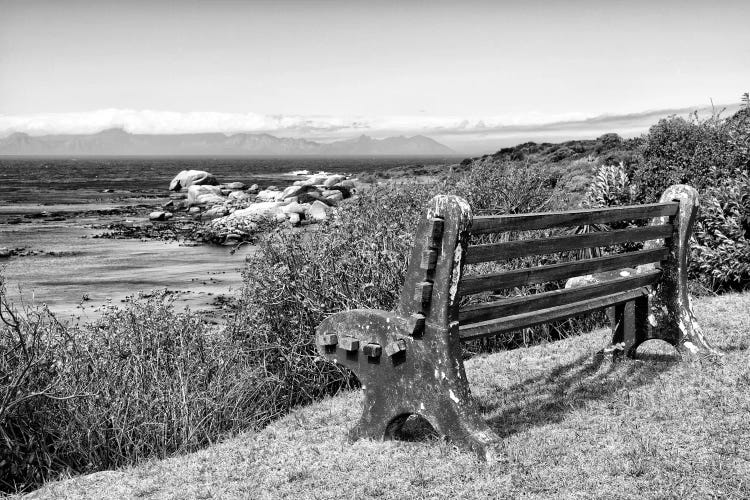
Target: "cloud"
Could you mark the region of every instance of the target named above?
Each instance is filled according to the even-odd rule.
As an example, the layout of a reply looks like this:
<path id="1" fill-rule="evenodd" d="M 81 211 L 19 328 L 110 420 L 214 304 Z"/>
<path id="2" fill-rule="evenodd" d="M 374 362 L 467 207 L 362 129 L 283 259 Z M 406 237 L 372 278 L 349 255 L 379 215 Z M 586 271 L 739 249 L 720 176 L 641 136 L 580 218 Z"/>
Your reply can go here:
<path id="1" fill-rule="evenodd" d="M 536 112 L 489 116 L 466 117 L 411 115 L 370 117 L 354 116 L 349 117 L 284 115 L 266 115 L 253 113 L 182 112 L 147 110 L 113 109 L 67 113 L 46 113 L 26 115 L 0 115 L 0 138 L 18 131 L 32 135 L 63 134 L 90 134 L 113 128 L 120 128 L 132 134 L 171 134 L 216 132 L 228 134 L 239 133 L 267 133 L 283 137 L 300 137 L 323 141 L 349 138 L 355 135 L 364 134 L 380 137 L 395 135 L 427 135 L 465 152 L 523 141 L 550 137 L 562 140 L 579 137 L 595 137 L 607 132 L 615 132 L 625 136 L 633 136 L 644 132 L 660 118 L 671 114 L 686 115 L 698 108 L 680 108 L 648 111 L 617 115 L 588 115 L 583 113 L 545 114 Z"/>

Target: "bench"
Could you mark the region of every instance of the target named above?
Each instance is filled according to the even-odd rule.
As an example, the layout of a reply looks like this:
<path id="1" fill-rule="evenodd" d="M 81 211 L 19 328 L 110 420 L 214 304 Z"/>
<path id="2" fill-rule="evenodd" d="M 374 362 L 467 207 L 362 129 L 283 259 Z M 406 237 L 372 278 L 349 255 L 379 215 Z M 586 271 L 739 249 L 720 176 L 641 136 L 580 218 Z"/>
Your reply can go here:
<path id="1" fill-rule="evenodd" d="M 455 196 L 438 196 L 432 199 L 419 222 L 400 301 L 395 311 L 359 309 L 341 312 L 328 317 L 317 327 L 316 342 L 320 354 L 354 372 L 363 386 L 364 402 L 362 417 L 349 434 L 351 441 L 364 437 L 390 440 L 410 415 L 416 414 L 427 420 L 439 434 L 485 458 L 499 438 L 483 420 L 470 393 L 462 358 L 461 342 L 468 341 L 605 309 L 611 314 L 612 344 L 606 351 L 634 356 L 639 345 L 649 339 L 662 339 L 672 344 L 681 354 L 717 353 L 707 342 L 692 312 L 687 287 L 688 242 L 698 207 L 698 193 L 688 185 L 674 185 L 665 191 L 659 203 L 572 211 L 473 217 L 467 201 Z M 464 274 L 466 266 L 532 255 L 540 255 L 621 244 L 628 242 L 645 242 L 641 250 L 486 274 Z M 575 287 L 463 306 L 461 297 L 617 270 L 634 268 L 631 274 Z M 509 241 L 505 238 L 478 236 L 568 226 L 604 224 L 629 220 L 650 220 L 646 226 L 581 234 Z M 475 239 L 490 239 L 490 243 L 472 244 Z"/>

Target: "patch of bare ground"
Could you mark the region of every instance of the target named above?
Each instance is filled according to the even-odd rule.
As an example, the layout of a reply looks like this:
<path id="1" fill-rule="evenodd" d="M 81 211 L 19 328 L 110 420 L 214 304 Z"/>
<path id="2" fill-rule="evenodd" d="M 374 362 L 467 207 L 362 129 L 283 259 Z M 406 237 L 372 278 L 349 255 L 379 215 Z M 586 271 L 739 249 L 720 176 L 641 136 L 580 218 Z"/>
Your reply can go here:
<path id="1" fill-rule="evenodd" d="M 346 393 L 297 410 L 260 432 L 244 434 L 195 453 L 122 470 L 98 473 L 49 484 L 30 497 L 34 498 L 484 498 L 750 498 L 750 366 L 747 359 L 750 342 L 750 293 L 702 299 L 696 302 L 696 311 L 712 342 L 727 354 L 722 358 L 679 361 L 669 346 L 653 341 L 646 344 L 639 360 L 607 361 L 594 354 L 608 342 L 607 332 L 602 330 L 548 344 L 478 357 L 466 362 L 473 389 L 487 419 L 503 439 L 494 462 L 486 464 L 440 440 L 429 438 L 414 442 L 346 442 L 345 432 L 359 417 L 361 392 Z"/>

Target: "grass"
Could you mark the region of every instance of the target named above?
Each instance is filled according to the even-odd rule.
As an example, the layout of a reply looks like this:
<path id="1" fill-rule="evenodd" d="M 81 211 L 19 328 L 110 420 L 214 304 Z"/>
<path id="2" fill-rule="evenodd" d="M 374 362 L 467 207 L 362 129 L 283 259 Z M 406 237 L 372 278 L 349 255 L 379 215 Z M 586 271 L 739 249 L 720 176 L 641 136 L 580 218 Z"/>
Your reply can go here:
<path id="1" fill-rule="evenodd" d="M 473 358 L 467 362 L 467 372 L 488 421 L 503 439 L 494 463 L 482 463 L 444 441 L 432 438 L 417 442 L 388 442 L 362 441 L 349 445 L 344 438 L 345 432 L 359 417 L 361 392 L 346 392 L 294 411 L 259 432 L 245 434 L 191 454 L 114 471 L 102 472 L 49 484 L 31 496 L 35 498 L 590 498 L 750 498 L 750 367 L 747 357 L 750 346 L 750 294 L 703 298 L 696 302 L 696 312 L 712 342 L 727 353 L 722 359 L 679 361 L 667 345 L 654 340 L 644 345 L 641 359 L 610 362 L 593 354 L 608 342 L 605 330 L 542 345 Z"/>

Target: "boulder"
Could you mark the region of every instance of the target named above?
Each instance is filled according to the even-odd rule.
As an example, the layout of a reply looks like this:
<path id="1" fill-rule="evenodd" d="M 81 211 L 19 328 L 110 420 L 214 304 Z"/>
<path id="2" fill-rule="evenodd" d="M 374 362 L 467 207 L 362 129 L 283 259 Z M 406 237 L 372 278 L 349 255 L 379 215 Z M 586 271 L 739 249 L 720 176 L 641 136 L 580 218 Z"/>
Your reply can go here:
<path id="1" fill-rule="evenodd" d="M 149 219 L 153 221 L 164 221 L 170 219 L 173 215 L 172 213 L 164 211 L 154 211 L 149 214 Z"/>
<path id="2" fill-rule="evenodd" d="M 298 202 L 303 204 L 312 203 L 315 201 L 319 201 L 328 205 L 332 204 L 316 190 L 312 190 L 302 194 L 298 198 Z"/>
<path id="3" fill-rule="evenodd" d="M 201 204 L 222 204 L 225 200 L 225 198 L 221 196 L 221 190 L 218 186 L 206 185 L 193 185 L 188 188 L 188 204 L 189 206 Z"/>
<path id="4" fill-rule="evenodd" d="M 309 214 L 310 218 L 314 220 L 320 221 L 327 220 L 328 216 L 327 212 L 329 208 L 325 203 L 317 200 L 311 204 L 308 210 L 307 214 Z"/>
<path id="5" fill-rule="evenodd" d="M 169 190 L 178 191 L 182 189 L 187 188 L 193 185 L 218 185 L 219 183 L 215 176 L 205 171 L 195 170 L 183 170 L 174 177 L 170 183 Z"/>
<path id="6" fill-rule="evenodd" d="M 353 188 L 351 188 L 338 184 L 327 189 L 331 191 L 335 190 L 340 191 L 342 194 L 344 199 L 350 198 L 353 192 Z"/>
<path id="7" fill-rule="evenodd" d="M 299 213 L 289 213 L 288 215 L 288 219 L 291 224 L 296 226 L 296 225 L 300 224 L 301 220 L 301 217 Z"/>
<path id="8" fill-rule="evenodd" d="M 328 177 L 322 184 L 326 187 L 330 187 L 335 185 L 344 180 L 345 180 L 345 175 L 336 174 Z"/>
<path id="9" fill-rule="evenodd" d="M 260 189 L 258 185 L 259 184 L 253 184 L 246 190 L 250 193 L 257 193 Z"/>
<path id="10" fill-rule="evenodd" d="M 326 199 L 334 204 L 338 204 L 339 201 L 343 200 L 343 195 L 341 191 L 333 190 L 331 191 L 325 191 L 322 193 L 323 195 Z"/>
<path id="11" fill-rule="evenodd" d="M 292 203 L 288 204 L 281 207 L 283 212 L 289 214 L 295 213 L 298 214 L 304 214 L 310 208 L 310 204 L 301 204 L 297 202 Z"/>
<path id="12" fill-rule="evenodd" d="M 227 208 L 222 205 L 217 205 L 207 210 L 202 214 L 202 218 L 208 219 L 212 219 L 226 216 L 229 212 Z"/>
<path id="13" fill-rule="evenodd" d="M 323 175 L 313 175 L 303 182 L 302 185 L 305 186 L 319 185 L 326 181 L 327 176 Z"/>
<path id="14" fill-rule="evenodd" d="M 244 183 L 240 182 L 232 182 L 224 185 L 225 188 L 233 191 L 244 190 L 248 187 Z"/>
<path id="15" fill-rule="evenodd" d="M 11 256 L 11 251 L 9 248 L 5 247 L 0 247 L 0 258 L 10 258 Z"/>
<path id="16" fill-rule="evenodd" d="M 351 179 L 347 179 L 342 181 L 335 186 L 339 186 L 347 188 L 352 189 L 356 187 L 355 181 Z"/>
<path id="17" fill-rule="evenodd" d="M 266 202 L 276 201 L 277 196 L 282 192 L 275 190 L 262 190 L 257 194 L 256 199 L 261 201 Z"/>
<path id="18" fill-rule="evenodd" d="M 272 191 L 279 191 L 279 188 L 277 186 L 273 185 L 267 187 L 267 190 Z"/>
<path id="19" fill-rule="evenodd" d="M 293 197 L 298 196 L 302 192 L 304 192 L 305 187 L 301 186 L 293 186 L 288 187 L 282 191 L 280 198 L 282 200 Z"/>
<path id="20" fill-rule="evenodd" d="M 200 212 L 200 208 L 196 206 L 192 206 L 194 207 L 189 208 L 188 213 L 192 215 L 199 214 Z"/>
<path id="21" fill-rule="evenodd" d="M 240 201 L 245 201 L 249 200 L 254 197 L 250 194 L 246 192 L 242 191 L 233 191 L 229 194 L 228 198 L 231 200 Z"/>
<path id="22" fill-rule="evenodd" d="M 283 218 L 287 218 L 280 204 L 276 202 L 261 202 L 259 203 L 255 203 L 246 208 L 237 210 L 227 217 L 230 218 L 245 218 L 249 217 L 262 218 L 266 217 L 271 218 L 276 218 L 280 214 Z"/>

